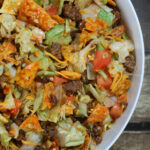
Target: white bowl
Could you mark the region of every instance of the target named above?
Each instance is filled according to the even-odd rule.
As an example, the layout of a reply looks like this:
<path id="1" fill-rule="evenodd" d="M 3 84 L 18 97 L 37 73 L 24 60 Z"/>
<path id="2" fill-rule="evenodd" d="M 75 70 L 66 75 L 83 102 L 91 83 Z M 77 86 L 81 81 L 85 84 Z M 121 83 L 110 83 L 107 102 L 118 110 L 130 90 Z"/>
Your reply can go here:
<path id="1" fill-rule="evenodd" d="M 123 19 L 125 23 L 128 28 L 128 32 L 129 32 L 132 39 L 134 41 L 136 54 L 136 67 L 132 80 L 132 84 L 128 92 L 128 106 L 124 113 L 122 115 L 115 123 L 112 128 L 105 133 L 102 143 L 97 146 L 97 150 L 108 150 L 114 143 L 119 137 L 125 128 L 131 117 L 135 109 L 140 93 L 142 85 L 144 72 L 144 49 L 144 45 L 142 33 L 139 21 L 137 15 L 133 6 L 130 0 L 116 0 L 117 4 L 120 9 Z"/>

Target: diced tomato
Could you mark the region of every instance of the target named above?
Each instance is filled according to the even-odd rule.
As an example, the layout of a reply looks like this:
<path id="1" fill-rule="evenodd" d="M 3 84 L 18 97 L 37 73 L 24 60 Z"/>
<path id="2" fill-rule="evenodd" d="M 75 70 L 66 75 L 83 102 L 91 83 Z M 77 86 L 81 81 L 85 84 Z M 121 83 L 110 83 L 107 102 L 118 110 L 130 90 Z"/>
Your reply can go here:
<path id="1" fill-rule="evenodd" d="M 10 111 L 10 112 L 12 116 L 16 116 L 19 112 L 19 110 L 21 106 L 21 101 L 17 99 L 14 99 L 15 107 L 16 108 L 12 108 Z"/>
<path id="2" fill-rule="evenodd" d="M 58 8 L 56 7 L 52 8 L 50 8 L 46 9 L 46 12 L 50 15 L 56 15 L 58 11 Z"/>
<path id="3" fill-rule="evenodd" d="M 122 109 L 120 105 L 120 104 L 116 103 L 112 108 L 111 107 L 110 114 L 113 119 L 116 119 L 120 117 L 122 113 Z"/>
<path id="4" fill-rule="evenodd" d="M 111 61 L 111 55 L 108 50 L 100 50 L 102 51 L 98 51 L 96 52 L 93 64 L 94 64 L 94 69 L 95 71 L 98 70 L 102 69 L 109 65 Z"/>
<path id="5" fill-rule="evenodd" d="M 73 104 L 75 100 L 75 97 L 71 95 L 69 96 L 68 96 L 62 99 L 61 102 L 62 106 L 64 104 Z"/>
<path id="6" fill-rule="evenodd" d="M 97 84 L 100 90 L 101 89 L 109 89 L 111 85 L 113 80 L 112 79 L 109 74 L 108 76 L 107 74 L 107 79 L 106 79 L 102 76 L 98 75 L 97 78 Z"/>
<path id="7" fill-rule="evenodd" d="M 62 84 L 68 82 L 68 80 L 60 77 L 56 75 L 55 74 L 53 81 L 55 86 L 61 85 Z"/>
<path id="8" fill-rule="evenodd" d="M 117 97 L 118 104 L 119 103 L 127 103 L 127 93 L 122 94 L 121 96 Z"/>

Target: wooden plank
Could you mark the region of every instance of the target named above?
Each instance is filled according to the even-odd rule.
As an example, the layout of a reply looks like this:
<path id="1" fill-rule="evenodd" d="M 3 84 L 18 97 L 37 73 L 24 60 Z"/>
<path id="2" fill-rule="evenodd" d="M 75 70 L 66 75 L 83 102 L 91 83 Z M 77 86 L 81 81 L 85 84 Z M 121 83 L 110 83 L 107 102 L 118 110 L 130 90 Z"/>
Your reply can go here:
<path id="1" fill-rule="evenodd" d="M 132 117 L 131 122 L 143 121 L 147 122 L 145 121 L 150 121 L 150 55 L 148 55 L 146 56 L 145 67 L 145 72 L 143 85 L 140 97 L 135 111 Z"/>
<path id="2" fill-rule="evenodd" d="M 150 12 L 149 14 L 150 9 L 150 5 L 149 0 L 131 0 L 135 8 L 139 18 L 143 32 L 144 39 L 145 43 L 145 50 L 146 52 L 150 52 L 150 41 L 149 43 L 150 39 Z"/>
<path id="3" fill-rule="evenodd" d="M 149 150 L 150 148 L 150 141 L 149 143 L 150 137 L 150 132 L 124 132 L 120 137 L 116 143 L 114 144 L 110 150 Z"/>

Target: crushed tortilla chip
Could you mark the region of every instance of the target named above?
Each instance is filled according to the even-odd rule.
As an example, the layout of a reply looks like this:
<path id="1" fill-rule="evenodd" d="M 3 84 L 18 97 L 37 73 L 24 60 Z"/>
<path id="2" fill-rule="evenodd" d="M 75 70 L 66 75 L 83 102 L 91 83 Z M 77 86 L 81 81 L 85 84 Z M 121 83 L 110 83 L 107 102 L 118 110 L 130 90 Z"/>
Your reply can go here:
<path id="1" fill-rule="evenodd" d="M 49 30 L 57 24 L 59 24 L 54 20 L 52 19 L 44 9 L 34 2 L 34 0 L 24 0 L 21 5 L 20 10 L 19 8 L 19 13 L 18 17 L 19 19 L 29 23 L 37 26 L 42 29 L 42 30 L 47 31 Z"/>
<path id="2" fill-rule="evenodd" d="M 43 130 L 40 125 L 38 118 L 36 115 L 32 115 L 30 116 L 21 124 L 19 128 L 22 129 L 33 130 L 39 132 L 43 131 Z"/>
<path id="3" fill-rule="evenodd" d="M 11 54 L 16 51 L 16 46 L 10 42 L 3 42 L 2 46 L 1 44 L 0 47 L 0 63 L 3 59 L 7 59 L 7 57 Z"/>
<path id="4" fill-rule="evenodd" d="M 97 104 L 90 115 L 87 120 L 87 122 L 92 123 L 101 122 L 105 120 L 108 115 L 109 111 L 108 108 L 99 104 Z"/>
<path id="5" fill-rule="evenodd" d="M 58 15 L 52 15 L 52 17 L 51 15 L 52 19 L 56 20 L 59 24 L 65 24 L 65 20 L 61 17 Z"/>
<path id="6" fill-rule="evenodd" d="M 108 0 L 108 3 L 113 6 L 116 7 L 116 3 L 112 0 Z"/>
<path id="7" fill-rule="evenodd" d="M 55 88 L 52 82 L 48 82 L 50 83 L 46 83 L 44 86 L 44 94 L 43 99 L 42 110 L 43 110 L 48 107 L 50 109 L 52 107 L 51 98 L 50 96 L 53 95 L 55 95 Z"/>
<path id="8" fill-rule="evenodd" d="M 39 63 L 37 62 L 32 62 L 32 63 L 28 65 L 23 69 L 20 71 L 16 78 L 16 83 L 24 88 L 29 88 L 29 87 L 33 81 L 36 75 L 37 71 L 39 68 Z"/>

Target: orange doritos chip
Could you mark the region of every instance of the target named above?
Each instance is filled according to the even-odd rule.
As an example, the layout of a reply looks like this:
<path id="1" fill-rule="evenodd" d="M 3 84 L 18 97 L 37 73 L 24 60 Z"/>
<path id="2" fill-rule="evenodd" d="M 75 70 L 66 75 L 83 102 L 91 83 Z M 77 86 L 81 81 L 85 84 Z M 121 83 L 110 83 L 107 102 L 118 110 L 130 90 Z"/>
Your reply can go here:
<path id="1" fill-rule="evenodd" d="M 97 104 L 90 115 L 87 120 L 87 122 L 92 123 L 100 122 L 104 121 L 106 117 L 107 117 L 109 112 L 108 108 L 99 104 Z"/>
<path id="2" fill-rule="evenodd" d="M 28 65 L 22 70 L 21 70 L 17 76 L 16 81 L 17 84 L 24 88 L 29 88 L 29 87 L 33 81 L 36 75 L 37 71 L 39 68 L 39 63 L 37 62 L 32 62 L 32 63 Z"/>
<path id="3" fill-rule="evenodd" d="M 32 115 L 30 116 L 21 124 L 19 128 L 22 129 L 32 130 L 40 132 L 43 131 L 43 130 L 40 125 L 38 118 L 36 115 Z"/>
<path id="4" fill-rule="evenodd" d="M 51 28 L 57 24 L 57 22 L 51 18 L 47 12 L 41 7 L 32 0 L 24 0 L 21 5 L 20 10 L 19 8 L 19 13 L 18 18 L 24 21 L 37 26 L 43 30 L 46 31 L 50 30 Z"/>

